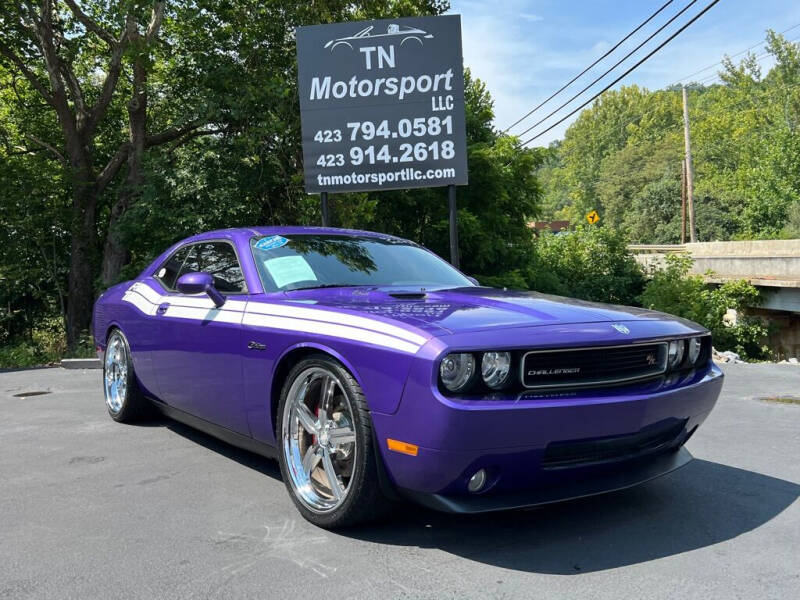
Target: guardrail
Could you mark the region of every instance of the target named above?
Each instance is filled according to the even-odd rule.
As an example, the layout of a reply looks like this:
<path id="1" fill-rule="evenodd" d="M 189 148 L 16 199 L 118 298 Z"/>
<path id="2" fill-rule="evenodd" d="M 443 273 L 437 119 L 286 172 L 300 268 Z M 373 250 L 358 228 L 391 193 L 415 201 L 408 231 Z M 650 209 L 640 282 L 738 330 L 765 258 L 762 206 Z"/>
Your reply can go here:
<path id="1" fill-rule="evenodd" d="M 647 268 L 663 267 L 663 257 L 667 254 L 690 254 L 693 260 L 692 273 L 702 275 L 711 283 L 718 283 L 734 279 L 745 279 L 754 285 L 775 288 L 800 288 L 800 240 L 795 239 L 689 243 L 680 245 L 658 244 L 632 244 L 627 247 L 640 264 Z"/>
<path id="2" fill-rule="evenodd" d="M 686 253 L 687 251 L 685 245 L 653 244 L 628 244 L 628 250 L 632 253 Z"/>

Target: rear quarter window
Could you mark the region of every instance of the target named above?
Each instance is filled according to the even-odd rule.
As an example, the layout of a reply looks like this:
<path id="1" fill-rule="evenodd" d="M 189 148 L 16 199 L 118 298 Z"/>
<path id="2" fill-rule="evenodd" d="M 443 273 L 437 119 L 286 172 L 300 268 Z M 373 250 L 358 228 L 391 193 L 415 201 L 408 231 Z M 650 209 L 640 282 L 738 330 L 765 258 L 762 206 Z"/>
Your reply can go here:
<path id="1" fill-rule="evenodd" d="M 190 246 L 186 246 L 179 249 L 170 256 L 157 270 L 154 276 L 166 289 L 173 290 L 179 274 L 190 252 L 193 248 Z"/>

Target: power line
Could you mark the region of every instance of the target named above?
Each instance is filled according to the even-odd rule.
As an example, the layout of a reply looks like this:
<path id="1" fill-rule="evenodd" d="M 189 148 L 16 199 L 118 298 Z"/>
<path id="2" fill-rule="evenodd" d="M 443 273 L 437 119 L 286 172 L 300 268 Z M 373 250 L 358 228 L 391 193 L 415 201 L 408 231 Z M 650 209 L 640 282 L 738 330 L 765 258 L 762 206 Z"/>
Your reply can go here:
<path id="1" fill-rule="evenodd" d="M 690 83 L 705 85 L 709 85 L 715 82 L 716 79 L 722 80 L 719 72 L 712 74 Z M 768 50 L 754 56 L 754 60 L 758 63 L 761 63 L 772 56 L 771 52 Z M 795 43 L 800 41 L 800 36 L 786 40 L 790 43 Z M 751 50 L 754 47 L 752 47 L 747 50 Z M 731 58 L 732 58 L 737 55 L 732 55 Z M 743 52 L 737 53 L 742 54 Z M 781 32 L 782 34 L 786 32 Z M 677 83 L 672 85 L 677 85 Z"/>
<path id="2" fill-rule="evenodd" d="M 525 141 L 520 146 L 524 146 L 543 135 L 582 109 L 637 68 L 701 17 L 716 4 L 720 1 L 718 0 L 712 0 L 701 12 L 696 15 L 681 27 L 649 53 L 620 76 L 591 98 L 562 118 L 539 133 Z"/>
<path id="3" fill-rule="evenodd" d="M 544 122 L 581 95 L 616 68 L 651 40 L 668 26 L 694 4 L 699 0 L 692 0 L 687 5 L 627 54 L 612 66 L 564 103 L 544 117 L 517 135 L 521 136 L 520 137 Z"/>
<path id="4" fill-rule="evenodd" d="M 615 133 L 640 120 L 646 116 L 655 112 L 660 108 L 656 107 L 643 112 L 633 119 L 611 130 L 611 133 Z M 714 84 L 719 77 L 719 73 L 715 73 L 705 77 L 692 83 L 694 83 L 706 86 Z M 664 87 L 664 91 L 675 86 L 686 79 L 717 65 L 723 62 L 720 61 L 684 77 L 678 80 L 677 82 Z M 761 42 L 729 56 L 733 58 L 740 55 L 766 43 L 767 42 Z M 756 62 L 761 62 L 766 58 L 772 54 L 768 51 L 756 55 Z M 784 30 L 778 33 L 781 35 L 800 27 L 800 23 L 795 25 Z M 800 36 L 787 40 L 792 43 L 800 41 Z"/>
<path id="5" fill-rule="evenodd" d="M 618 133 L 632 124 L 639 122 L 645 117 L 657 111 L 662 107 L 657 106 L 639 114 L 634 118 L 610 130 L 608 135 Z M 712 81 L 720 76 L 716 73 L 711 76 L 701 79 L 694 83 L 700 84 L 706 87 L 705 81 L 714 82 Z M 770 52 L 768 51 L 756 56 L 756 61 L 761 62 L 766 58 L 770 56 Z M 794 42 L 800 40 L 800 36 L 787 41 Z M 790 86 L 785 89 L 790 89 L 797 86 Z M 663 91 L 668 92 L 667 88 L 658 91 Z M 737 54 L 743 54 L 741 52 Z M 738 104 L 733 106 L 738 106 Z"/>
<path id="6" fill-rule="evenodd" d="M 506 128 L 503 133 L 507 132 L 532 114 L 560 93 L 597 64 L 616 50 L 622 44 L 671 4 L 675 0 L 669 0 L 619 41 L 605 53 L 546 99 L 523 116 Z"/>
<path id="7" fill-rule="evenodd" d="M 720 79 L 720 75 L 719 71 L 701 78 L 696 81 L 690 82 L 695 84 L 704 85 L 708 82 L 712 82 L 715 80 Z M 755 55 L 755 61 L 759 63 L 772 55 L 768 51 Z M 675 86 L 679 84 L 671 84 Z"/>
<path id="8" fill-rule="evenodd" d="M 697 71 L 681 78 L 669 86 L 675 86 L 688 79 L 720 64 L 724 61 L 720 60 Z M 733 58 L 745 53 L 757 47 L 764 45 L 767 42 L 760 42 L 729 56 L 729 58 Z M 800 23 L 799 23 L 780 32 L 779 35 L 782 35 L 799 27 L 800 27 Z"/>
<path id="9" fill-rule="evenodd" d="M 644 139 L 634 142 L 628 142 L 616 151 L 628 148 L 635 148 L 654 141 L 650 139 Z M 765 104 L 758 101 L 754 101 L 759 105 L 752 108 L 738 111 L 739 115 L 748 113 L 761 111 L 768 107 L 769 103 Z M 661 133 L 671 132 L 683 126 L 681 120 L 676 122 L 661 129 Z M 729 109 L 734 108 L 741 107 L 754 102 L 751 97 L 728 106 Z M 611 134 L 635 122 L 641 117 L 653 111 L 648 111 L 619 128 L 612 130 L 606 134 L 606 138 Z M 783 87 L 783 91 L 791 90 L 800 88 L 800 83 L 788 85 Z M 588 185 L 595 185 L 603 181 L 603 178 L 598 178 L 585 183 Z M 707 113 L 701 113 L 700 118 L 695 114 L 695 118 L 701 121 L 703 117 L 707 116 Z"/>
<path id="10" fill-rule="evenodd" d="M 657 106 L 639 114 L 632 119 L 621 124 L 606 132 L 604 136 L 607 139 L 628 127 L 628 126 L 641 121 L 645 117 L 659 110 L 661 107 Z M 743 105 L 754 102 L 753 98 L 727 106 L 727 108 L 736 108 Z M 677 122 L 672 125 L 666 127 L 661 131 L 668 131 L 679 126 L 683 126 L 681 122 Z M 771 53 L 765 52 L 755 57 L 760 62 L 762 61 Z M 800 88 L 800 83 L 783 87 L 784 90 L 791 90 L 796 88 Z M 740 114 L 761 110 L 760 106 L 756 108 L 739 111 Z M 791 42 L 800 41 L 800 36 L 788 40 Z M 625 146 L 639 146 L 642 142 L 637 142 L 639 143 L 628 144 Z M 718 77 L 718 74 L 714 74 L 713 78 Z M 593 182 L 589 182 L 590 184 L 597 183 L 597 180 Z M 695 83 L 702 83 L 703 80 L 701 80 Z M 668 91 L 667 89 L 657 91 Z M 782 34 L 789 30 L 785 30 Z M 744 53 L 740 52 L 736 55 Z"/>

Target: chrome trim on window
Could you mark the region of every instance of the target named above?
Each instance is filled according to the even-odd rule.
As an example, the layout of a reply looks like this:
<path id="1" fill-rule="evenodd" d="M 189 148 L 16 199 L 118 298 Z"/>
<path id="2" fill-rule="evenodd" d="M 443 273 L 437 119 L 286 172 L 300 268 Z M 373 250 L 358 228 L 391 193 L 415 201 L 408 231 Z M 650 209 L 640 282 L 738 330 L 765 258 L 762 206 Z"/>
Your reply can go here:
<path id="1" fill-rule="evenodd" d="M 165 285 L 157 275 L 161 268 L 175 256 L 179 251 L 206 243 L 216 243 L 221 242 L 230 245 L 232 248 L 243 277 L 243 284 L 244 288 L 241 292 L 226 293 L 226 296 L 250 295 L 249 287 L 241 259 L 236 245 L 233 240 L 225 238 L 209 238 L 211 239 L 199 240 L 186 243 L 179 246 L 163 261 L 155 267 L 155 270 L 148 275 L 165 291 L 173 295 L 181 295 L 176 288 L 170 288 Z M 180 275 L 180 268 L 177 274 Z"/>

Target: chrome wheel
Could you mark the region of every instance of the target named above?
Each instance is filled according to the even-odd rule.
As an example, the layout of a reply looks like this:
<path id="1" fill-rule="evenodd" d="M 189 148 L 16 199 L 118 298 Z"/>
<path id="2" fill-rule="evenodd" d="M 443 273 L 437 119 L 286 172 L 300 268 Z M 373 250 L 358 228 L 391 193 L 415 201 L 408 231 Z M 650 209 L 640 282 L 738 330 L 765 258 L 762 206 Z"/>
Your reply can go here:
<path id="1" fill-rule="evenodd" d="M 334 373 L 323 367 L 314 366 L 302 371 L 294 380 L 287 394 L 282 416 L 282 449 L 292 490 L 302 504 L 315 513 L 326 513 L 334 510 L 343 503 L 349 491 L 358 451 L 352 406 L 342 384 Z"/>
<path id="2" fill-rule="evenodd" d="M 122 408 L 127 396 L 128 366 L 128 358 L 124 342 L 120 335 L 115 333 L 109 339 L 105 354 L 104 367 L 104 388 L 106 404 L 111 412 L 118 413 Z"/>

